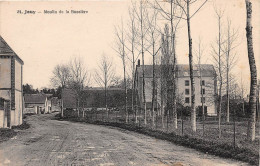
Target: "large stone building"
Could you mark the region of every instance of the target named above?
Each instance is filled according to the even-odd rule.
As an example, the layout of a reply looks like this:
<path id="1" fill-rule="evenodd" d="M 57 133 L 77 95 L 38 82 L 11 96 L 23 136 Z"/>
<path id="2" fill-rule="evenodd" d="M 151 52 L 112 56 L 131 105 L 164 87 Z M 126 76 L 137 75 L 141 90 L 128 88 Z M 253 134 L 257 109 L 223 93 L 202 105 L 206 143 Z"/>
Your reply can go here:
<path id="1" fill-rule="evenodd" d="M 216 109 L 215 99 L 216 89 L 216 73 L 213 65 L 209 64 L 202 64 L 199 71 L 198 65 L 194 65 L 194 72 L 195 94 L 195 107 L 199 108 L 204 101 L 204 107 L 207 112 L 207 115 L 211 116 L 215 116 L 217 114 Z M 189 65 L 183 64 L 177 64 L 177 84 L 178 102 L 184 106 L 191 106 L 191 99 L 190 78 Z M 145 93 L 146 103 L 149 105 L 152 101 L 152 90 L 153 70 L 152 65 L 144 65 L 145 89 Z M 142 108 L 143 104 L 143 94 L 142 83 L 143 73 L 142 67 L 139 62 L 136 67 L 135 79 L 137 92 Z M 157 88 L 157 98 L 156 107 L 161 108 L 160 104 L 161 102 L 161 92 L 160 75 L 161 70 L 159 65 L 155 65 L 155 73 Z M 200 70 L 201 72 L 201 78 L 200 75 Z M 165 105 L 162 107 L 165 108 Z"/>
<path id="2" fill-rule="evenodd" d="M 0 96 L 1 100 L 0 115 L 0 127 L 9 127 L 22 124 L 23 110 L 23 91 L 22 87 L 23 77 L 23 65 L 24 63 L 5 41 L 0 35 Z"/>

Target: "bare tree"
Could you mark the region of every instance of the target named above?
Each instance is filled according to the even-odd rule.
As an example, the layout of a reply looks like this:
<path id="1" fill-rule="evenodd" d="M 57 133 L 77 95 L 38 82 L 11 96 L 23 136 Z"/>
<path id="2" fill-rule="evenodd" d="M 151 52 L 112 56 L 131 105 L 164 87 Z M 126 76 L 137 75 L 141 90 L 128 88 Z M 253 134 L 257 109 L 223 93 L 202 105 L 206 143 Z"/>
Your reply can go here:
<path id="1" fill-rule="evenodd" d="M 201 63 L 204 51 L 204 49 L 202 43 L 201 38 L 199 38 L 198 46 L 197 59 L 199 71 L 200 86 L 201 96 L 201 101 L 202 113 L 203 129 L 203 139 L 204 137 L 204 133 L 205 125 L 204 120 L 205 122 L 205 109 L 204 107 L 205 99 L 203 91 L 203 85 L 202 81 L 203 81 L 202 79 L 203 75 L 201 66 L 202 62 Z"/>
<path id="2" fill-rule="evenodd" d="M 164 109 L 166 104 L 167 94 L 167 78 L 169 78 L 167 69 L 169 69 L 167 64 L 169 57 L 168 59 L 169 49 L 169 37 L 168 35 L 169 31 L 168 26 L 166 23 L 164 30 L 165 31 L 164 34 L 161 35 L 161 51 L 162 57 L 161 55 L 160 73 L 160 81 L 161 89 L 160 93 L 161 103 L 161 111 L 162 115 L 161 119 L 162 123 L 162 127 L 164 128 L 164 115 L 165 111 Z M 168 125 L 169 109 L 166 110 L 167 129 L 168 129 Z"/>
<path id="3" fill-rule="evenodd" d="M 136 53 L 137 49 L 137 44 L 136 46 L 137 41 L 136 41 L 138 37 L 137 32 L 137 26 L 135 14 L 133 6 L 130 8 L 129 9 L 129 19 L 130 17 L 129 24 L 129 34 L 127 35 L 128 41 L 130 45 L 130 49 L 126 46 L 127 49 L 131 52 L 132 58 L 130 58 L 130 60 L 132 64 L 132 91 L 131 106 L 133 111 L 134 109 L 135 115 L 135 121 L 137 124 L 137 114 L 138 108 L 134 106 L 134 99 L 136 95 L 135 92 L 135 64 L 139 56 L 139 53 Z"/>
<path id="4" fill-rule="evenodd" d="M 64 64 L 59 64 L 57 65 L 56 65 L 53 71 L 53 76 L 51 78 L 51 82 L 54 87 L 59 88 L 57 87 L 62 87 L 62 88 L 68 85 L 68 83 L 70 79 L 70 70 L 68 65 Z"/>
<path id="5" fill-rule="evenodd" d="M 69 65 L 70 69 L 71 77 L 69 84 L 70 88 L 74 90 L 76 95 L 77 106 L 78 116 L 79 118 L 79 110 L 84 107 L 84 103 L 82 97 L 82 93 L 84 89 L 84 87 L 88 85 L 90 80 L 90 74 L 89 74 L 85 64 L 84 63 L 83 59 L 80 57 L 75 57 L 70 61 Z M 80 105 L 81 104 L 83 105 Z"/>
<path id="6" fill-rule="evenodd" d="M 129 114 L 127 106 L 127 89 L 126 72 L 126 53 L 125 48 L 126 50 L 125 43 L 126 45 L 126 40 L 124 32 L 123 21 L 121 23 L 121 27 L 116 28 L 115 32 L 117 40 L 116 46 L 117 44 L 117 49 L 115 49 L 116 51 L 119 55 L 122 61 L 123 67 L 124 82 L 125 96 L 125 109 L 126 119 L 126 123 L 128 123 L 129 115 Z"/>
<path id="7" fill-rule="evenodd" d="M 115 74 L 114 68 L 113 66 L 113 62 L 111 58 L 104 54 L 103 54 L 99 63 L 98 64 L 98 69 L 95 70 L 94 78 L 96 82 L 99 86 L 103 87 L 105 91 L 105 106 L 106 108 L 107 116 L 108 118 L 108 114 L 107 97 L 107 90 L 109 86 L 110 86 L 112 81 Z"/>
<path id="8" fill-rule="evenodd" d="M 56 65 L 53 71 L 53 76 L 51 78 L 51 82 L 53 86 L 57 88 L 60 87 L 62 88 L 62 90 L 67 86 L 69 81 L 71 77 L 69 66 L 65 64 L 60 64 Z M 63 101 L 61 101 L 61 117 L 63 117 L 64 116 L 63 111 Z"/>
<path id="9" fill-rule="evenodd" d="M 170 119 L 169 120 L 170 111 L 173 110 L 173 92 L 173 78 L 172 76 L 173 66 L 171 63 L 171 58 L 172 60 L 171 53 L 171 41 L 170 37 L 169 28 L 168 24 L 165 24 L 164 33 L 162 36 L 161 53 L 162 51 L 161 70 L 161 103 L 163 108 L 163 103 L 165 106 L 166 104 L 166 115 L 167 131 L 169 127 L 169 123 Z M 165 104 L 163 99 L 165 99 Z"/>
<path id="10" fill-rule="evenodd" d="M 176 4 L 181 8 L 184 13 L 186 17 L 185 19 L 187 22 L 188 35 L 189 51 L 189 65 L 190 69 L 191 93 L 191 123 L 192 131 L 196 132 L 196 119 L 195 100 L 195 88 L 194 84 L 193 67 L 193 63 L 192 44 L 191 29 L 190 22 L 191 18 L 206 4 L 207 0 L 204 0 L 202 4 L 197 8 L 193 14 L 190 13 L 190 7 L 194 5 L 192 4 L 196 4 L 197 0 L 176 0 Z"/>
<path id="11" fill-rule="evenodd" d="M 141 48 L 142 62 L 142 97 L 144 113 L 144 123 L 146 126 L 147 122 L 147 114 L 146 101 L 145 84 L 145 71 L 144 60 L 145 50 L 146 52 L 145 36 L 147 32 L 147 29 L 145 25 L 146 15 L 147 10 L 146 9 L 146 5 L 147 5 L 145 1 L 140 1 L 139 5 L 137 6 L 135 5 L 133 6 L 135 15 L 136 18 L 139 23 L 139 31 L 138 36 L 140 37 L 140 41 L 142 42 L 139 43 Z"/>
<path id="12" fill-rule="evenodd" d="M 180 20 L 182 19 L 183 12 L 179 10 L 175 0 L 164 1 L 160 3 L 156 0 L 154 4 L 150 3 L 152 7 L 159 11 L 159 12 L 163 18 L 164 19 L 168 21 L 170 25 L 170 34 L 169 36 L 170 38 L 168 47 L 169 51 L 167 55 L 168 56 L 170 56 L 169 63 L 173 66 L 167 66 L 171 68 L 169 71 L 170 76 L 171 80 L 166 81 L 171 84 L 168 85 L 168 97 L 172 97 L 172 99 L 167 99 L 168 103 L 168 110 L 169 108 L 173 116 L 174 126 L 175 129 L 177 129 L 177 102 L 176 104 L 177 98 L 177 86 L 176 81 L 177 83 L 176 71 L 177 59 L 176 55 L 175 38 Z M 165 2 L 171 5 L 168 5 L 169 9 L 166 8 L 164 4 Z M 163 33 L 165 32 L 160 32 Z"/>
<path id="13" fill-rule="evenodd" d="M 226 121 L 229 122 L 230 118 L 229 112 L 230 108 L 229 103 L 230 105 L 229 90 L 229 76 L 232 70 L 232 69 L 236 63 L 237 59 L 236 56 L 236 52 L 235 54 L 234 50 L 238 45 L 236 42 L 238 38 L 238 31 L 231 27 L 232 26 L 231 21 L 230 19 L 227 19 L 227 23 L 226 36 L 225 42 L 223 44 L 223 51 L 226 55 L 226 66 L 225 64 L 226 72 L 226 93 L 227 99 L 226 104 L 227 102 L 226 115 Z"/>
<path id="14" fill-rule="evenodd" d="M 158 53 L 161 47 L 157 48 L 158 47 L 156 43 L 159 36 L 160 35 L 157 30 L 157 19 L 158 11 L 154 9 L 154 10 L 151 11 L 147 17 L 148 25 L 148 32 L 147 34 L 148 38 L 148 42 L 150 42 L 152 51 L 147 50 L 148 53 L 152 55 L 152 93 L 152 126 L 155 126 L 155 105 L 157 102 L 156 93 L 157 95 L 157 78 L 155 69 L 156 61 L 155 63 L 157 53 Z"/>
<path id="15" fill-rule="evenodd" d="M 253 141 L 255 140 L 255 135 L 256 115 L 256 108 L 257 88 L 257 72 L 255 60 L 253 47 L 252 30 L 252 4 L 250 0 L 245 0 L 246 6 L 247 15 L 246 26 L 247 47 L 248 51 L 248 56 L 250 69 L 251 81 L 250 90 L 249 107 L 250 115 L 250 119 L 248 123 L 248 132 L 247 136 L 248 140 Z"/>
<path id="16" fill-rule="evenodd" d="M 213 62 L 217 71 L 218 79 L 218 96 L 217 100 L 218 104 L 217 110 L 218 108 L 217 114 L 218 112 L 218 123 L 219 135 L 219 139 L 221 136 L 221 118 L 222 112 L 221 114 L 222 104 L 222 95 L 223 77 L 224 70 L 223 59 L 222 46 L 223 41 L 222 40 L 222 33 L 221 29 L 222 23 L 222 19 L 224 12 L 225 11 L 221 9 L 217 9 L 215 6 L 215 12 L 217 17 L 218 25 L 218 36 L 216 40 L 216 48 L 213 44 L 212 47 L 212 52 Z"/>

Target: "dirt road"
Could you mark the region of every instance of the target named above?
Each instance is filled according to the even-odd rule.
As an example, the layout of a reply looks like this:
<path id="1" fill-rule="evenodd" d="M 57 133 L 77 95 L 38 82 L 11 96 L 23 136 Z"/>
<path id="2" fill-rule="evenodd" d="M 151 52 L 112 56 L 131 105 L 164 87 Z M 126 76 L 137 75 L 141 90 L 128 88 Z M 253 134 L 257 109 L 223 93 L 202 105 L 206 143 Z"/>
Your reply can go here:
<path id="1" fill-rule="evenodd" d="M 166 141 L 159 140 L 133 132 L 123 130 L 110 127 L 76 123 L 64 121 L 58 121 L 53 119 L 54 114 L 50 114 L 48 115 L 36 115 L 27 117 L 27 122 L 31 124 L 31 128 L 20 132 L 17 136 L 6 142 L 0 143 L 0 165 L 27 165 L 31 166 L 46 165 L 86 165 L 93 166 L 98 165 L 102 166 L 115 165 L 119 166 L 130 165 L 136 165 L 140 166 L 147 165 L 186 165 L 184 166 L 193 165 L 217 166 L 232 165 L 245 165 L 247 164 L 232 160 L 223 159 L 213 156 L 204 154 L 191 149 L 175 145 Z"/>

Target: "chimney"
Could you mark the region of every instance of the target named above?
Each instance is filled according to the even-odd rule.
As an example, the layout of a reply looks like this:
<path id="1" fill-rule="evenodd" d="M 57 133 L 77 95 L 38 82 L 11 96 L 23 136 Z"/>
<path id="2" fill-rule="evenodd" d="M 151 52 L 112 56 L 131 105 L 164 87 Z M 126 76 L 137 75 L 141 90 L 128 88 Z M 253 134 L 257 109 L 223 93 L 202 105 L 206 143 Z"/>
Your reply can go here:
<path id="1" fill-rule="evenodd" d="M 138 59 L 137 67 L 138 66 L 140 66 L 140 59 Z"/>

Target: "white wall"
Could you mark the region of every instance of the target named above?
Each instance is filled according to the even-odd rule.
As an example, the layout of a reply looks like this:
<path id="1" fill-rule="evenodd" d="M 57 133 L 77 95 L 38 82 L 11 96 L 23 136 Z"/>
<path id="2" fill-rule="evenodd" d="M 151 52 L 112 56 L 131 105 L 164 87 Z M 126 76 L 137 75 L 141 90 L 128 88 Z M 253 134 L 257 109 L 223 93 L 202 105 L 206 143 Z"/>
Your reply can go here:
<path id="1" fill-rule="evenodd" d="M 11 88 L 11 59 L 7 58 L 6 59 L 0 58 L 0 88 Z M 1 95 L 0 93 L 0 97 L 2 97 Z"/>
<path id="2" fill-rule="evenodd" d="M 15 122 L 17 122 L 13 125 L 18 125 L 22 124 L 23 109 L 22 105 L 23 107 L 23 105 L 22 101 L 23 103 L 22 97 L 23 97 L 21 92 L 16 90 L 15 91 Z"/>
<path id="3" fill-rule="evenodd" d="M 21 66 L 22 66 L 16 59 L 15 61 L 15 88 L 16 90 L 20 90 L 21 92 L 22 88 L 22 81 L 21 77 L 22 73 Z"/>
<path id="4" fill-rule="evenodd" d="M 214 91 L 214 77 L 204 77 L 201 79 L 205 81 L 205 86 L 202 87 L 205 89 L 205 94 L 202 96 L 205 97 L 205 104 L 203 105 L 207 106 L 207 111 L 208 115 L 210 115 L 214 116 L 218 113 L 216 113 L 214 97 L 215 92 Z M 178 91 L 179 96 L 181 97 L 183 102 L 185 106 L 190 106 L 190 104 L 186 104 L 185 103 L 185 97 L 189 97 L 190 98 L 190 102 L 191 104 L 191 94 L 190 85 L 189 86 L 185 86 L 185 80 L 188 80 L 190 84 L 190 78 L 191 77 L 179 77 L 177 81 Z M 200 106 L 201 106 L 201 92 L 200 81 L 199 77 L 194 77 L 195 83 L 195 107 Z M 145 90 L 146 102 L 151 102 L 152 100 L 152 78 L 145 78 Z M 142 82 L 142 78 L 138 78 L 140 79 L 138 83 L 138 91 L 141 92 L 139 97 L 143 100 Z M 158 101 L 160 104 L 160 78 L 157 78 L 158 87 L 157 92 Z M 185 95 L 185 89 L 189 89 L 189 95 Z"/>
<path id="5" fill-rule="evenodd" d="M 13 125 L 18 125 L 22 124 L 23 108 L 23 103 L 22 86 L 22 72 L 21 68 L 22 66 L 16 59 L 15 61 L 15 124 Z"/>
<path id="6" fill-rule="evenodd" d="M 214 98 L 214 93 L 215 95 L 214 88 L 214 77 L 204 77 L 201 79 L 205 81 L 205 86 L 204 86 L 201 88 L 205 89 L 205 94 L 202 96 L 205 97 L 205 104 L 203 105 L 207 106 L 207 111 L 208 115 L 216 115 L 215 105 Z M 185 103 L 185 97 L 189 97 L 190 98 L 190 102 L 191 104 L 191 96 L 190 81 L 190 77 L 180 77 L 182 78 L 178 78 L 178 88 L 179 94 L 182 94 L 182 99 L 186 106 L 190 106 L 190 104 L 189 104 Z M 202 98 L 201 91 L 200 81 L 199 77 L 194 77 L 195 85 L 195 107 L 200 106 L 201 106 L 201 96 Z M 185 80 L 188 80 L 189 82 L 189 86 L 185 86 Z M 185 89 L 189 89 L 189 95 L 186 95 L 185 93 Z"/>
<path id="7" fill-rule="evenodd" d="M 19 125 L 22 124 L 23 109 L 23 105 L 22 86 L 22 73 L 21 66 L 22 66 L 16 59 L 15 61 L 15 110 L 11 110 L 11 126 L 15 125 Z M 0 69 L 0 88 L 11 88 L 11 60 L 10 58 L 6 59 L 0 58 L 0 64 L 1 62 Z M 2 97 L 8 100 L 10 100 L 10 90 L 0 90 L 0 97 Z M 1 113 L 0 112 L 0 118 L 1 118 L 0 125 L 1 128 L 1 121 L 3 121 L 3 117 L 1 117 L 2 116 L 5 114 Z"/>
<path id="8" fill-rule="evenodd" d="M 0 110 L 0 128 L 4 128 L 7 127 L 7 119 L 6 116 L 4 120 L 4 110 Z"/>

